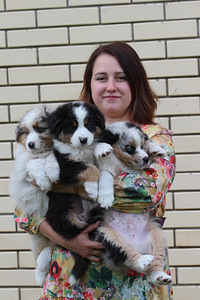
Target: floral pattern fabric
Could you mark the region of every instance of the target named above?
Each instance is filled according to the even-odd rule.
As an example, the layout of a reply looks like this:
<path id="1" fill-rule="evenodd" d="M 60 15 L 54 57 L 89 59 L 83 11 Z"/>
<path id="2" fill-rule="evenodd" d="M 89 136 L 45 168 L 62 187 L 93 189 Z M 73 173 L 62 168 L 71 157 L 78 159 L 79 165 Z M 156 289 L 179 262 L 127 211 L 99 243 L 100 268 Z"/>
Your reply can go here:
<path id="1" fill-rule="evenodd" d="M 58 246 L 56 246 L 53 252 L 51 266 L 43 289 L 43 293 L 40 299 L 65 300 L 75 299 L 100 300 L 116 299 L 133 300 L 173 300 L 173 294 L 172 286 L 155 286 L 148 282 L 145 274 L 138 273 L 134 270 L 126 269 L 120 272 L 114 272 L 101 264 L 96 265 L 92 264 L 79 285 L 75 287 L 71 287 L 68 280 L 74 263 L 73 257 L 69 251 Z M 118 210 L 129 213 L 143 213 L 151 210 L 157 217 L 163 217 L 165 210 L 165 197 L 167 192 L 170 187 L 175 175 L 175 158 L 174 149 L 172 141 L 172 132 L 158 125 L 144 125 L 142 128 L 152 141 L 162 147 L 166 150 L 167 156 L 159 159 L 152 163 L 149 169 L 141 171 L 136 171 L 132 174 L 121 174 L 115 178 L 115 196 L 114 207 Z M 32 233 L 36 233 L 38 226 L 42 221 L 34 217 L 26 216 L 16 210 L 15 217 L 18 222 L 19 226 Z M 167 260 L 165 271 L 169 275 L 169 265 Z"/>

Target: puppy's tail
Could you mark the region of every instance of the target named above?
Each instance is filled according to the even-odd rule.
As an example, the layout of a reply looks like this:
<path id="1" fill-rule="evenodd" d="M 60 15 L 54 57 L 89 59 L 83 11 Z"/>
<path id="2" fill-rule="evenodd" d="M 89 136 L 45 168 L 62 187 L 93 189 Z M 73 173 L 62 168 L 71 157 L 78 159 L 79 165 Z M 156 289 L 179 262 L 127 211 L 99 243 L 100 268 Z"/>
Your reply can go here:
<path id="1" fill-rule="evenodd" d="M 84 276 L 90 264 L 90 262 L 89 260 L 82 257 L 74 253 L 73 252 L 73 256 L 75 260 L 74 268 L 73 266 L 69 280 L 70 285 L 73 286 L 77 285 L 82 277 Z"/>

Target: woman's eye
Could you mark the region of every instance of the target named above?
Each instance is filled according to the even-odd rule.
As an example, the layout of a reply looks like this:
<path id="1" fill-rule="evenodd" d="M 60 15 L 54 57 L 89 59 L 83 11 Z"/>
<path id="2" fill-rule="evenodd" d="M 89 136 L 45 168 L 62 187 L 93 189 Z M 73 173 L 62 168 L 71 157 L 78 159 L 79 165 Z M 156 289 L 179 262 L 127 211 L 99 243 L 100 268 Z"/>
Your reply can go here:
<path id="1" fill-rule="evenodd" d="M 103 76 L 99 76 L 98 78 L 97 76 L 97 81 L 105 81 L 106 79 L 107 78 Z"/>
<path id="2" fill-rule="evenodd" d="M 129 154 L 131 154 L 131 155 L 135 153 L 136 148 L 135 147 L 130 145 L 126 145 L 125 147 L 125 151 Z"/>
<path id="3" fill-rule="evenodd" d="M 126 81 L 126 76 L 124 75 L 119 75 L 119 77 L 118 75 L 116 79 L 119 81 Z"/>

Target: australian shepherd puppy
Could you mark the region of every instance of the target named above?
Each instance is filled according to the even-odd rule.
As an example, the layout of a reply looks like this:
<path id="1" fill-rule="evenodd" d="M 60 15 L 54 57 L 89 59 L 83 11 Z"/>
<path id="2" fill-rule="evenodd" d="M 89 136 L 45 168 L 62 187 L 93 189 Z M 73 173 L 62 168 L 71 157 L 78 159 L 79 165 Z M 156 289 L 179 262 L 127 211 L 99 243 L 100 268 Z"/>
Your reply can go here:
<path id="1" fill-rule="evenodd" d="M 51 187 L 53 183 L 59 180 L 59 166 L 53 154 L 53 140 L 48 125 L 47 121 L 50 115 L 54 110 L 52 107 L 44 105 L 40 105 L 32 110 L 28 111 L 20 121 L 16 129 L 16 138 L 17 144 L 15 154 L 15 161 L 14 168 L 11 174 L 10 181 L 10 194 L 14 201 L 17 208 L 21 210 L 26 214 L 35 215 L 39 217 L 45 217 L 48 208 L 49 198 L 46 193 Z M 49 240 L 39 234 L 31 235 L 32 245 L 32 249 L 36 259 L 44 246 L 49 243 Z M 46 269 L 42 275 L 42 277 L 46 277 L 51 257 L 51 253 L 49 250 L 48 257 L 45 257 L 46 262 L 43 261 L 42 265 L 46 264 Z M 39 264 L 37 262 L 36 275 L 36 281 L 38 284 L 42 284 Z"/>
<path id="2" fill-rule="evenodd" d="M 95 164 L 94 150 L 98 142 L 99 137 L 105 128 L 104 116 L 95 105 L 89 104 L 82 102 L 74 101 L 58 107 L 50 116 L 48 122 L 51 133 L 53 137 L 54 147 L 54 154 L 60 167 L 60 182 L 65 185 L 78 185 L 83 184 L 86 191 L 91 199 L 97 200 L 98 196 L 98 183 L 100 175 L 100 171 Z M 73 238 L 91 223 L 102 219 L 102 215 L 103 209 L 101 209 L 97 202 L 84 199 L 76 195 L 64 194 L 56 192 L 48 192 L 49 200 L 49 209 L 46 216 L 47 221 L 56 232 L 68 239 Z M 70 282 L 73 286 L 85 272 L 90 262 L 72 252 L 75 259 L 75 265 L 71 273 Z M 112 149 L 111 145 L 104 143 L 100 143 L 98 151 L 102 155 L 107 155 Z"/>
<path id="3" fill-rule="evenodd" d="M 163 272 L 166 261 L 167 253 L 167 245 L 164 234 L 157 218 L 153 217 L 150 213 L 134 214 L 128 214 L 111 208 L 106 211 L 101 226 L 97 229 L 95 240 L 101 241 L 106 249 L 103 254 L 104 262 L 112 269 L 118 269 L 123 266 L 125 266 L 146 274 L 149 281 L 156 285 L 163 284 L 170 284 L 172 281 L 172 277 Z M 134 170 L 139 170 L 147 168 L 157 157 L 164 157 L 166 153 L 164 149 L 150 141 L 147 135 L 140 128 L 128 122 L 121 122 L 108 125 L 101 138 L 102 141 L 107 143 L 112 140 L 113 151 L 108 156 L 100 157 L 98 154 L 98 146 L 96 149 L 96 155 L 98 158 L 98 166 L 101 172 L 101 176 L 99 182 L 99 197 L 102 203 L 106 202 L 104 206 L 109 206 L 114 199 L 113 193 L 114 182 L 114 178 L 117 174 L 125 172 L 130 174 Z M 104 189 L 101 188 L 103 185 Z"/>

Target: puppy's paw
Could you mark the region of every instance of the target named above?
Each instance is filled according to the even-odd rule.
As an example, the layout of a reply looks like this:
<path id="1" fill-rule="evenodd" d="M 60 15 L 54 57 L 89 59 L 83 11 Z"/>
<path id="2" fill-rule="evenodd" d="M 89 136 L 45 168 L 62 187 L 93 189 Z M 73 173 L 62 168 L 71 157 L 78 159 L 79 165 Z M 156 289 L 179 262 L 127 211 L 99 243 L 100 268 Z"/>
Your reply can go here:
<path id="1" fill-rule="evenodd" d="M 48 273 L 48 271 L 42 271 L 38 269 L 36 269 L 35 272 L 35 280 L 37 284 L 37 285 L 42 286 L 44 286 Z"/>
<path id="2" fill-rule="evenodd" d="M 76 286 L 79 282 L 79 280 L 75 278 L 75 276 L 74 275 L 70 275 L 69 282 L 71 287 L 72 286 Z"/>
<path id="3" fill-rule="evenodd" d="M 150 151 L 150 155 L 154 157 L 162 157 L 166 156 L 166 152 L 163 148 L 158 145 L 154 144 L 155 143 L 150 142 L 149 151 Z"/>
<path id="4" fill-rule="evenodd" d="M 37 260 L 37 269 L 41 271 L 41 272 L 48 271 L 50 265 L 52 252 L 51 253 L 51 248 L 49 247 L 45 247 L 41 252 L 38 257 Z"/>
<path id="5" fill-rule="evenodd" d="M 52 182 L 48 179 L 50 178 L 44 177 L 42 178 L 44 179 L 36 179 L 36 183 L 41 190 L 44 191 L 48 191 L 51 189 L 52 185 Z"/>
<path id="6" fill-rule="evenodd" d="M 138 260 L 138 266 L 141 272 L 142 271 L 146 271 L 152 263 L 154 259 L 154 256 L 150 255 L 142 255 Z"/>
<path id="7" fill-rule="evenodd" d="M 58 181 L 59 181 L 60 174 L 60 170 L 59 165 L 55 159 L 54 157 L 50 156 L 49 155 L 46 166 L 45 167 L 45 171 L 51 182 L 54 183 Z"/>
<path id="8" fill-rule="evenodd" d="M 165 272 L 161 271 L 155 271 L 151 273 L 147 278 L 147 280 L 156 285 L 167 285 L 172 284 L 172 278 L 171 276 L 166 274 Z"/>
<path id="9" fill-rule="evenodd" d="M 98 183 L 96 182 L 85 182 L 84 185 L 84 187 L 88 195 L 91 199 L 96 200 L 98 196 Z"/>
<path id="10" fill-rule="evenodd" d="M 106 208 L 106 209 L 112 206 L 114 200 L 113 189 L 109 189 L 111 190 L 106 190 L 106 192 L 104 191 L 99 191 L 98 203 L 99 203 L 102 208 Z"/>
<path id="11" fill-rule="evenodd" d="M 109 154 L 113 151 L 113 149 L 111 145 L 106 143 L 98 143 L 95 148 L 94 153 L 94 155 L 97 159 L 108 155 Z"/>

